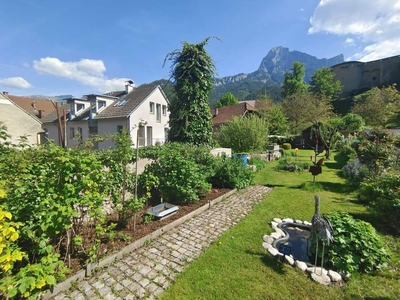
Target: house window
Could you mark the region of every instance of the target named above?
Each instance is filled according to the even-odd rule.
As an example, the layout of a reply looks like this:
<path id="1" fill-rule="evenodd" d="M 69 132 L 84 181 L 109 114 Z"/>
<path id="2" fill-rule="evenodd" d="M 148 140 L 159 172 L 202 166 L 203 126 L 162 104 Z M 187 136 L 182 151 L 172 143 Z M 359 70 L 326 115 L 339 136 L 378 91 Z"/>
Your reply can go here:
<path id="1" fill-rule="evenodd" d="M 79 140 L 82 140 L 83 136 L 82 138 L 83 132 L 83 131 L 81 127 L 77 127 L 77 133 Z"/>
<path id="2" fill-rule="evenodd" d="M 162 105 L 158 104 L 156 106 L 156 120 L 157 122 L 161 122 L 161 106 Z"/>
<path id="3" fill-rule="evenodd" d="M 155 106 L 154 102 L 150 102 L 150 114 L 154 114 L 154 106 Z"/>
<path id="4" fill-rule="evenodd" d="M 106 102 L 104 101 L 98 101 L 98 107 L 99 111 L 101 108 L 106 106 Z"/>
<path id="5" fill-rule="evenodd" d="M 165 116 L 166 116 L 167 112 L 167 108 L 166 105 L 163 105 L 162 108 L 162 115 Z"/>
<path id="6" fill-rule="evenodd" d="M 117 132 L 120 133 L 121 133 L 123 129 L 123 125 L 117 125 Z"/>
<path id="7" fill-rule="evenodd" d="M 77 103 L 77 112 L 78 112 L 83 109 L 84 109 L 84 104 Z"/>
<path id="8" fill-rule="evenodd" d="M 75 115 L 75 104 L 71 104 L 70 107 L 70 113 L 71 115 Z"/>
<path id="9" fill-rule="evenodd" d="M 75 137 L 75 131 L 73 127 L 71 127 L 69 131 L 69 135 L 70 139 L 74 139 Z"/>

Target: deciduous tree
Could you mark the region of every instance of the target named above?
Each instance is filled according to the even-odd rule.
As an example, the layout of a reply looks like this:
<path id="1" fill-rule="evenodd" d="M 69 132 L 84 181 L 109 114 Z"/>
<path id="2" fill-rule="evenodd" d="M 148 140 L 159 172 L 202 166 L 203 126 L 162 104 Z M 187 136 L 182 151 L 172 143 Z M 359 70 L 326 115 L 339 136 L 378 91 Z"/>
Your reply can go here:
<path id="1" fill-rule="evenodd" d="M 336 100 L 343 87 L 342 86 L 339 80 L 335 80 L 335 76 L 330 68 L 323 67 L 315 71 L 311 78 L 310 85 L 310 92 L 315 95 L 320 95 L 325 97 L 331 100 Z"/>
<path id="2" fill-rule="evenodd" d="M 294 62 L 291 71 L 291 73 L 289 72 L 285 74 L 284 81 L 282 88 L 282 94 L 284 98 L 289 97 L 297 93 L 306 92 L 308 91 L 308 85 L 304 82 L 305 72 L 305 67 L 304 63 L 298 62 Z"/>
<path id="3" fill-rule="evenodd" d="M 359 114 L 365 121 L 367 125 L 384 128 L 395 123 L 400 110 L 400 92 L 396 88 L 396 84 L 382 88 L 375 87 L 368 91 L 354 97 L 354 104 L 351 110 L 352 113 Z"/>
<path id="4" fill-rule="evenodd" d="M 228 106 L 233 105 L 238 103 L 238 99 L 230 92 L 226 92 L 220 99 L 216 104 L 216 107 L 219 108 L 224 106 Z"/>

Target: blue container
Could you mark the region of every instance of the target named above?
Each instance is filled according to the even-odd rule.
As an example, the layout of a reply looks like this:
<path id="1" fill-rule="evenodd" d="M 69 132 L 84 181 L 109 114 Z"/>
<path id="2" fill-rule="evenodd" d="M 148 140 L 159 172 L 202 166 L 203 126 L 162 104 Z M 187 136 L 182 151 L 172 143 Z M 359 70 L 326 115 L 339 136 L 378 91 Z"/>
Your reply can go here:
<path id="1" fill-rule="evenodd" d="M 232 158 L 235 157 L 237 157 L 243 161 L 243 165 L 246 166 L 247 166 L 248 162 L 248 158 L 247 154 L 232 154 Z"/>

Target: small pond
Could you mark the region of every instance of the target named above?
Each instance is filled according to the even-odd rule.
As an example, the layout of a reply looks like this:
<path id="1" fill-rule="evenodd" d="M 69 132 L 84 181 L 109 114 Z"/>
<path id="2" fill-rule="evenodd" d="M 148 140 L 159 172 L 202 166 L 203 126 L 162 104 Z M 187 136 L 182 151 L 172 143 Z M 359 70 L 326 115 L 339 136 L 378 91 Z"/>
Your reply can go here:
<path id="1" fill-rule="evenodd" d="M 272 245 L 282 253 L 286 255 L 291 255 L 296 260 L 302 261 L 306 263 L 311 262 L 310 256 L 311 258 L 310 250 L 311 244 L 310 237 L 311 231 L 310 233 L 311 227 L 308 225 L 300 224 L 288 222 L 283 222 L 278 225 L 278 228 L 282 229 L 286 234 L 286 236 L 275 241 Z"/>

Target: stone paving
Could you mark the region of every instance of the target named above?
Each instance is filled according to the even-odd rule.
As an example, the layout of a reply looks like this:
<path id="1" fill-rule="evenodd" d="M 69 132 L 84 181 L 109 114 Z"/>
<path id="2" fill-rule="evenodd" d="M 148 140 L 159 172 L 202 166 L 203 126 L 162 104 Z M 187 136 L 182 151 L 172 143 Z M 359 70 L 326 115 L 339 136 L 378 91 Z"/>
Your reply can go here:
<path id="1" fill-rule="evenodd" d="M 211 243 L 216 240 L 226 231 L 235 225 L 252 210 L 253 206 L 262 201 L 272 188 L 262 186 L 252 186 L 233 194 L 208 209 L 146 244 L 106 267 L 99 270 L 91 277 L 76 283 L 67 291 L 62 292 L 52 298 L 56 300 L 72 299 L 76 300 L 93 299 L 155 299 L 172 283 L 178 274 L 182 272 L 189 263 L 201 255 Z"/>

